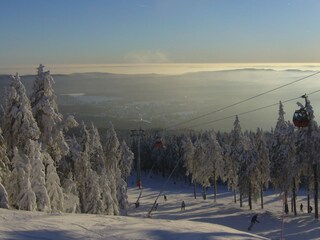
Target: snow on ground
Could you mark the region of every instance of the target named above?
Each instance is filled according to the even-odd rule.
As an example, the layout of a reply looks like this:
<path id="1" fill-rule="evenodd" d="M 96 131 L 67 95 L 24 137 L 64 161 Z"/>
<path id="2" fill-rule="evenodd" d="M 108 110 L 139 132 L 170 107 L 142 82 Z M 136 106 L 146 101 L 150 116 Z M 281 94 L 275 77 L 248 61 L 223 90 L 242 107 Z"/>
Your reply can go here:
<path id="1" fill-rule="evenodd" d="M 188 240 L 201 239 L 281 239 L 281 215 L 282 209 L 279 194 L 269 192 L 265 199 L 265 209 L 261 210 L 258 204 L 254 205 L 254 210 L 250 211 L 246 205 L 242 208 L 232 202 L 233 198 L 232 194 L 223 187 L 219 187 L 217 203 L 214 203 L 211 188 L 208 192 L 207 200 L 202 200 L 200 187 L 197 199 L 193 199 L 193 187 L 180 181 L 175 184 L 171 179 L 167 186 L 163 188 L 164 179 L 160 177 L 154 177 L 147 181 L 143 179 L 144 187 L 139 209 L 134 204 L 140 192 L 134 185 L 135 180 L 129 180 L 128 192 L 131 204 L 128 216 L 115 216 L 80 214 L 68 214 L 62 213 L 52 214 L 36 212 L 19 211 L 0 209 L 0 239 L 116 239 L 153 239 L 157 240 L 178 239 Z M 297 218 L 290 214 L 284 218 L 284 233 L 285 239 L 320 239 L 320 224 L 314 221 L 312 214 L 300 213 Z M 157 211 L 153 212 L 151 219 L 146 217 L 161 188 L 168 197 L 165 202 L 162 194 L 158 201 L 159 205 Z M 259 213 L 258 222 L 250 232 L 246 231 L 253 213 Z M 181 213 L 180 206 L 183 199 L 186 203 L 186 210 Z"/>

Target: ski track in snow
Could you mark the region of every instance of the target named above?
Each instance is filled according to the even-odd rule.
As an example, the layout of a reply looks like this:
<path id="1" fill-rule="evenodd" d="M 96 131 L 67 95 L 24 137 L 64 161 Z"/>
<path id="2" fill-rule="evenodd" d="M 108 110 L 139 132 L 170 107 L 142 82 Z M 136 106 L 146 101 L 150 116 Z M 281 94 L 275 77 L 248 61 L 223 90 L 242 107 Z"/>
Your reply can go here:
<path id="1" fill-rule="evenodd" d="M 127 216 L 116 216 L 81 214 L 71 214 L 61 213 L 51 214 L 40 212 L 32 212 L 0 209 L 0 239 L 22 239 L 33 240 L 42 239 L 46 240 L 61 239 L 110 239 L 114 240 L 127 239 L 133 239 L 137 240 L 146 239 L 164 240 L 171 239 L 181 239 L 185 240 L 204 239 L 281 239 L 281 224 L 282 206 L 279 194 L 271 191 L 267 191 L 264 199 L 265 209 L 260 209 L 259 203 L 255 203 L 252 211 L 248 210 L 246 199 L 244 199 L 244 207 L 240 208 L 239 203 L 233 204 L 233 195 L 224 186 L 219 186 L 218 191 L 217 202 L 214 204 L 212 190 L 208 189 L 207 200 L 202 200 L 200 187 L 196 200 L 193 196 L 193 187 L 181 182 L 174 183 L 170 180 L 163 193 L 158 200 L 159 205 L 157 211 L 153 212 L 151 218 L 146 217 L 160 190 L 165 179 L 158 177 L 147 180 L 143 179 L 144 188 L 139 208 L 135 208 L 134 203 L 139 196 L 140 190 L 133 185 L 134 181 L 129 180 L 128 193 L 131 205 Z M 286 240 L 320 239 L 320 224 L 314 220 L 313 214 L 299 213 L 296 218 L 291 214 L 284 216 L 284 236 Z M 260 223 L 255 224 L 251 232 L 247 231 L 253 213 L 259 213 L 258 219 Z M 306 200 L 304 192 L 300 191 L 297 204 L 301 202 L 306 206 Z M 186 202 L 186 210 L 182 212 L 180 208 L 182 200 Z M 163 198 L 163 194 L 167 195 L 167 202 Z"/>

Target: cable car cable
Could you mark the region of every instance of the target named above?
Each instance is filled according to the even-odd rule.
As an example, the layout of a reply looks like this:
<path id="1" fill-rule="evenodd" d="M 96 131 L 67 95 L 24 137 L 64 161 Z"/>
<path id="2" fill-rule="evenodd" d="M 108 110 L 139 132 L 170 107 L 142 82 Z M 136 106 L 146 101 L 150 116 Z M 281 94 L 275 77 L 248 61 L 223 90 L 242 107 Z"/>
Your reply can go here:
<path id="1" fill-rule="evenodd" d="M 277 87 L 266 91 L 248 98 L 232 104 L 215 110 L 191 119 L 178 123 L 175 124 L 164 129 L 167 130 L 172 128 L 176 128 L 177 126 L 185 124 L 199 119 L 213 114 L 235 106 L 239 105 L 243 103 L 259 97 L 265 95 L 269 93 L 285 87 L 293 84 L 306 79 L 314 76 L 320 73 L 320 71 L 318 71 L 314 73 L 303 77 L 288 83 Z"/>
<path id="2" fill-rule="evenodd" d="M 192 128 L 201 126 L 211 124 L 209 123 L 213 123 L 224 120 L 231 118 L 232 118 L 238 115 L 238 116 L 243 115 L 257 111 L 265 109 L 271 107 L 276 106 L 280 103 L 275 103 L 265 106 L 261 107 L 251 110 L 237 114 L 236 114 L 222 118 L 217 119 L 207 122 L 195 125 L 190 126 L 187 128 Z M 286 103 L 295 100 L 302 98 L 300 97 L 302 96 L 290 99 L 283 101 L 282 102 L 282 103 Z M 312 92 L 306 95 L 311 95 L 316 93 L 319 92 L 320 92 L 320 90 L 315 90 L 317 91 Z"/>

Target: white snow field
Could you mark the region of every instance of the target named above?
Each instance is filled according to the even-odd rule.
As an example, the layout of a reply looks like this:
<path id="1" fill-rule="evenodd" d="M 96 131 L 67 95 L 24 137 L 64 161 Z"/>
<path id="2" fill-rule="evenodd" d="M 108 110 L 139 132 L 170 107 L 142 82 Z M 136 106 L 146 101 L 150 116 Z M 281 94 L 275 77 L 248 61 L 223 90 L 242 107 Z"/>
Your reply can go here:
<path id="1" fill-rule="evenodd" d="M 158 240 L 173 239 L 193 240 L 200 239 L 281 239 L 281 217 L 282 211 L 281 200 L 278 193 L 268 192 L 265 198 L 265 208 L 261 210 L 259 204 L 254 204 L 254 210 L 249 211 L 246 201 L 243 208 L 239 208 L 239 203 L 233 204 L 233 195 L 224 187 L 218 187 L 217 204 L 213 200 L 212 189 L 208 189 L 206 201 L 202 199 L 200 187 L 197 199 L 193 198 L 193 187 L 180 181 L 175 184 L 171 179 L 165 187 L 162 187 L 166 179 L 159 177 L 154 177 L 147 181 L 142 178 L 144 187 L 139 207 L 135 208 L 135 203 L 140 191 L 134 185 L 134 180 L 128 180 L 128 190 L 130 205 L 128 216 L 116 216 L 81 214 L 54 213 L 32 212 L 0 209 L 0 239 L 120 239 L 154 239 Z M 315 221 L 313 215 L 299 212 L 297 218 L 290 213 L 284 217 L 284 226 L 283 239 L 320 239 L 320 223 Z M 161 188 L 167 197 L 165 202 L 162 194 L 158 200 L 159 205 L 157 211 L 154 211 L 151 218 L 146 217 Z M 251 231 L 247 231 L 253 213 L 259 213 L 258 219 L 261 223 L 256 223 Z M 186 204 L 186 210 L 181 212 L 180 206 L 183 199 Z M 298 205 L 302 202 L 306 206 L 306 198 L 298 198 Z"/>

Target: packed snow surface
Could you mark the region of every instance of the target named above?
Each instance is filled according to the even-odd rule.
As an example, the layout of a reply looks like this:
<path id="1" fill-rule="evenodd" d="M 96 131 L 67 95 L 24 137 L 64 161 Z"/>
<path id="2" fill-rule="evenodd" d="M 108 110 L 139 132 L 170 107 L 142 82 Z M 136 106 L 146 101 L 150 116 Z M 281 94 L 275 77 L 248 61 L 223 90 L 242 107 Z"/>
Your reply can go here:
<path id="1" fill-rule="evenodd" d="M 81 214 L 51 213 L 10 210 L 0 209 L 0 239 L 124 239 L 191 239 L 280 239 L 283 233 L 284 239 L 320 239 L 320 224 L 314 220 L 314 215 L 299 211 L 297 218 L 290 213 L 284 217 L 283 232 L 281 234 L 282 222 L 282 204 L 279 194 L 271 191 L 266 192 L 264 209 L 260 209 L 258 202 L 254 205 L 254 210 L 248 210 L 246 199 L 243 208 L 239 208 L 239 203 L 233 204 L 233 194 L 221 185 L 218 189 L 217 203 L 214 203 L 212 189 L 208 189 L 206 201 L 202 199 L 200 187 L 196 200 L 193 196 L 193 187 L 181 181 L 171 180 L 164 186 L 166 179 L 154 176 L 151 180 L 143 179 L 144 186 L 139 208 L 135 208 L 135 202 L 140 192 L 134 185 L 134 180 L 129 179 L 128 184 L 129 199 L 131 203 L 128 216 L 116 216 Z M 149 218 L 147 214 L 159 193 L 160 189 L 164 190 L 158 200 L 159 205 Z M 247 229 L 250 224 L 251 218 L 255 213 L 259 214 L 258 219 L 261 223 L 256 223 L 249 233 Z M 306 207 L 305 193 L 301 192 L 301 197 L 298 197 L 298 204 L 303 203 Z M 182 212 L 180 208 L 182 200 L 186 202 L 186 210 Z M 167 201 L 164 200 L 163 194 L 167 195 Z"/>

